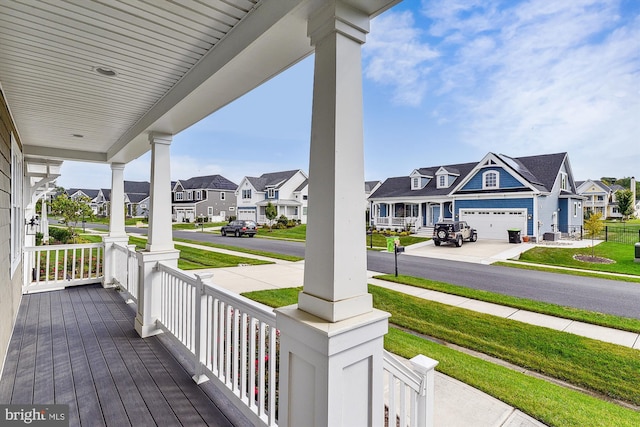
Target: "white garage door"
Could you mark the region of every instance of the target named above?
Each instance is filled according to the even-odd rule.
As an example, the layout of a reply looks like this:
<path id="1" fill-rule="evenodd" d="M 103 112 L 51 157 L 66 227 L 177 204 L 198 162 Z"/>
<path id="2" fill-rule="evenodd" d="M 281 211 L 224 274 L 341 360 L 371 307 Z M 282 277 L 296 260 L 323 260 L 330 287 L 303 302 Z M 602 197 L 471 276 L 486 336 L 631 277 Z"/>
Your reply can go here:
<path id="1" fill-rule="evenodd" d="M 250 220 L 255 221 L 256 219 L 255 210 L 249 209 L 238 209 L 237 212 L 237 219 L 240 220 Z"/>
<path id="2" fill-rule="evenodd" d="M 460 220 L 465 221 L 473 228 L 477 230 L 479 239 L 495 239 L 508 240 L 508 229 L 520 229 L 522 235 L 526 235 L 527 225 L 527 218 L 526 209 L 460 209 Z"/>

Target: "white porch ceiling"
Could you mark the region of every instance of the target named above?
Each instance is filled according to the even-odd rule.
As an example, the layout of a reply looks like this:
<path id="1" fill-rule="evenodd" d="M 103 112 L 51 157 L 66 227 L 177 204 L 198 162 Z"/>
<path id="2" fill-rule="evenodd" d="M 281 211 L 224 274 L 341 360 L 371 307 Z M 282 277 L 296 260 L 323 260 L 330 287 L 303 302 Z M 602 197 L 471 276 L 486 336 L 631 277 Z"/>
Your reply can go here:
<path id="1" fill-rule="evenodd" d="M 182 0 L 178 2 L 158 0 L 0 0 L 0 84 L 15 122 L 26 155 L 36 157 L 103 162 L 129 162 L 149 150 L 147 135 L 152 131 L 176 134 L 279 73 L 312 52 L 308 38 L 306 22 L 309 15 L 328 0 Z M 354 6 L 374 16 L 400 0 L 347 0 Z M 110 71 L 116 72 L 114 76 L 103 75 Z"/>

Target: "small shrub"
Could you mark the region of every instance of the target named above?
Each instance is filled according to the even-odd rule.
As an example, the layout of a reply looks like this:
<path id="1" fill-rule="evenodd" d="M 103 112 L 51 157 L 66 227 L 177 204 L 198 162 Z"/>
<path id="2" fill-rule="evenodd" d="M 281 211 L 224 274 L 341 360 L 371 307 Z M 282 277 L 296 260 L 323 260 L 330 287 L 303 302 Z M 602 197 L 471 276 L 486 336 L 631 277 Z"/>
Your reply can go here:
<path id="1" fill-rule="evenodd" d="M 280 215 L 282 216 L 278 217 L 277 222 L 278 225 L 283 225 L 285 229 L 286 228 L 289 221 L 287 217 L 284 215 Z M 277 227 L 280 228 L 282 227 Z"/>
<path id="2" fill-rule="evenodd" d="M 236 220 L 236 216 L 234 215 L 230 215 L 232 216 L 229 216 L 227 220 L 230 222 Z"/>
<path id="3" fill-rule="evenodd" d="M 50 239 L 57 243 L 65 244 L 72 239 L 72 236 L 68 229 L 50 227 L 49 230 Z"/>

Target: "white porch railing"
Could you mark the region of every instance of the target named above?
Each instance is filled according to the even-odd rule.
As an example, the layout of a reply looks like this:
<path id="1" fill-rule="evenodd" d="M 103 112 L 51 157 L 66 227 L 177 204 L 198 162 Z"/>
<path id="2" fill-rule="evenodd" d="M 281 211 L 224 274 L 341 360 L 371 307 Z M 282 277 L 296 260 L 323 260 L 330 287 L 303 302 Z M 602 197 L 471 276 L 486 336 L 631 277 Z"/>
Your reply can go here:
<path id="1" fill-rule="evenodd" d="M 434 419 L 434 384 L 435 368 L 438 362 L 420 354 L 411 360 L 413 370 L 407 366 L 393 355 L 385 350 L 383 358 L 383 365 L 385 373 L 384 383 L 385 381 L 384 414 L 387 421 L 386 426 L 391 427 L 398 425 L 403 427 L 408 426 L 433 427 Z"/>
<path id="2" fill-rule="evenodd" d="M 159 328 L 177 340 L 191 354 L 196 373 L 194 379 L 200 383 L 207 378 L 217 381 L 221 389 L 255 425 L 277 426 L 279 333 L 276 327 L 276 318 L 272 309 L 224 289 L 205 284 L 211 275 L 194 275 L 158 262 L 158 269 L 161 274 Z M 24 293 L 61 289 L 70 286 L 100 282 L 103 274 L 104 243 L 24 247 L 24 263 L 30 276 L 25 274 Z M 385 350 L 383 364 L 386 379 L 385 410 L 389 420 L 405 420 L 400 426 L 433 426 L 433 372 L 437 362 L 422 356 L 412 359 L 413 370 Z M 138 302 L 138 262 L 134 244 L 126 246 L 114 244 L 115 269 L 112 276 L 133 301 Z"/>
<path id="3" fill-rule="evenodd" d="M 158 268 L 162 275 L 161 286 L 159 327 L 177 339 L 193 356 L 196 372 L 195 380 L 201 382 L 206 377 L 217 381 L 221 389 L 255 425 L 277 426 L 277 388 L 278 374 L 276 365 L 278 356 L 278 333 L 275 326 L 275 315 L 271 309 L 241 296 L 220 288 L 215 288 L 204 284 L 203 276 L 189 274 L 159 262 Z"/>
<path id="4" fill-rule="evenodd" d="M 29 293 L 53 290 L 73 286 L 101 282 L 103 275 L 103 265 L 104 243 L 91 243 L 89 244 L 51 245 L 28 247 L 24 247 L 24 256 L 23 260 L 25 269 L 23 289 L 23 293 Z"/>
<path id="5" fill-rule="evenodd" d="M 120 286 L 121 291 L 126 293 L 126 299 L 138 303 L 138 262 L 134 244 L 125 246 L 117 244 L 113 244 L 114 254 L 115 259 L 114 264 L 116 267 L 113 272 L 113 279 L 116 284 Z"/>
<path id="6" fill-rule="evenodd" d="M 403 228 L 407 225 L 415 226 L 417 224 L 421 224 L 421 217 L 374 217 L 373 220 L 376 227 L 394 227 Z"/>

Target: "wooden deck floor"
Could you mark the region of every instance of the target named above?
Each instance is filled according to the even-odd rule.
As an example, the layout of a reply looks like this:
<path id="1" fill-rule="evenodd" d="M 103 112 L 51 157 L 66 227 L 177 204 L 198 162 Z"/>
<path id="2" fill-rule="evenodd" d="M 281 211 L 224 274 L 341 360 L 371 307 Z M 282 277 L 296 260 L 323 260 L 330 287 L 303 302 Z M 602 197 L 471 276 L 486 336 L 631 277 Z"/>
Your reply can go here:
<path id="1" fill-rule="evenodd" d="M 0 383 L 0 403 L 33 404 L 68 404 L 70 426 L 148 426 L 152 425 L 219 426 L 249 425 L 245 418 L 208 382 L 198 386 L 179 362 L 167 339 L 161 337 L 139 338 L 133 327 L 135 313 L 114 290 L 104 289 L 98 285 L 88 285 L 58 291 L 24 295 L 21 304 Z"/>

